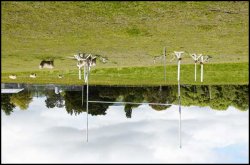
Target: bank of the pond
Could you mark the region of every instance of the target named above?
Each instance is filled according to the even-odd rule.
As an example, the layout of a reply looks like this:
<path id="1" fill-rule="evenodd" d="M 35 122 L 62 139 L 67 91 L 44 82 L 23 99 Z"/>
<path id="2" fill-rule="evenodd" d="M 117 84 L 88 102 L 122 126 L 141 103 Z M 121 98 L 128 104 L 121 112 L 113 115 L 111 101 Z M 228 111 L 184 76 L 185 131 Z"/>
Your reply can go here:
<path id="1" fill-rule="evenodd" d="M 107 64 L 98 63 L 98 67 L 109 67 L 124 66 L 128 67 L 137 66 L 146 66 L 153 65 L 153 58 L 162 54 L 164 46 L 167 48 L 167 58 L 168 64 L 174 51 L 183 51 L 186 53 L 183 57 L 182 64 L 193 63 L 192 59 L 188 54 L 194 53 L 212 56 L 212 62 L 220 63 L 241 62 L 248 62 L 248 35 L 249 31 L 248 18 L 248 2 L 242 2 L 155 2 L 127 2 L 123 3 L 117 2 L 84 2 L 48 2 L 44 3 L 36 2 L 32 3 L 28 2 L 2 2 L 2 26 L 1 35 L 2 43 L 1 56 L 2 72 L 25 72 L 37 70 L 39 65 L 42 60 L 54 59 L 55 68 L 59 70 L 73 70 L 76 66 L 76 61 L 68 59 L 67 56 L 72 56 L 80 51 L 104 56 L 109 59 Z M 159 59 L 155 63 L 159 65 L 163 62 Z"/>
<path id="2" fill-rule="evenodd" d="M 96 69 L 94 68 L 91 70 L 89 84 L 92 85 L 166 85 L 177 84 L 177 65 L 171 65 L 166 67 L 166 82 L 164 76 L 164 66 L 146 67 L 134 67 L 112 68 L 102 68 Z M 194 64 L 181 65 L 181 84 L 195 84 L 199 85 L 201 84 L 208 85 L 231 84 L 249 84 L 248 67 L 249 67 L 248 63 L 222 63 L 218 64 L 204 64 L 204 83 L 200 82 L 200 65 L 198 65 L 197 70 L 197 82 L 194 81 Z M 75 85 L 79 85 L 83 83 L 83 79 L 81 80 L 78 79 L 78 70 L 77 69 L 68 71 L 50 70 L 36 70 L 37 78 L 30 78 L 29 76 L 31 72 L 2 73 L 1 82 L 8 83 L 17 83 L 46 84 L 51 83 L 56 84 Z M 13 80 L 9 78 L 9 74 L 16 74 L 18 78 Z M 58 74 L 62 74 L 64 77 L 61 79 L 58 78 Z"/>

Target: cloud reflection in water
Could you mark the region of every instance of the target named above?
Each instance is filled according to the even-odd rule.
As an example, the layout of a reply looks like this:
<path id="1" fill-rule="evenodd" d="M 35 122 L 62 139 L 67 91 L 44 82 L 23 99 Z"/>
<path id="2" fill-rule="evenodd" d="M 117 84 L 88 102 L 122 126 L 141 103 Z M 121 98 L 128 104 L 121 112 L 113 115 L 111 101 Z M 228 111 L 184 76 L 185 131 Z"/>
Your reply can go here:
<path id="1" fill-rule="evenodd" d="M 86 144 L 86 113 L 84 112 L 76 116 L 72 116 L 68 115 L 64 108 L 57 108 L 49 109 L 44 105 L 45 97 L 41 98 L 34 98 L 27 111 L 22 111 L 16 108 L 11 116 L 6 116 L 2 111 L 2 162 L 5 163 L 178 163 L 227 163 L 233 162 L 248 163 L 248 112 L 238 111 L 234 107 L 230 107 L 225 111 L 214 111 L 208 107 L 203 107 L 191 106 L 182 108 L 182 149 L 179 148 L 178 121 L 179 117 L 177 107 L 173 105 L 165 111 L 156 111 L 146 104 L 133 109 L 133 117 L 128 120 L 124 114 L 124 106 L 110 106 L 107 111 L 107 115 L 95 116 L 89 116 L 89 142 Z"/>

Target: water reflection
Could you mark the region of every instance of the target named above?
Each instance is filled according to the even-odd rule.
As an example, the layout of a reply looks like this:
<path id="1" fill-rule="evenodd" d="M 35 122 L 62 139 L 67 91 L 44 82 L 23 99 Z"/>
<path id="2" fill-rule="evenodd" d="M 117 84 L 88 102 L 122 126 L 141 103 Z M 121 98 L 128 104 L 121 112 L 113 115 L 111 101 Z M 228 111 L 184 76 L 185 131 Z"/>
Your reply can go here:
<path id="1" fill-rule="evenodd" d="M 33 97 L 46 97 L 45 103 L 47 108 L 60 108 L 65 107 L 66 111 L 71 115 L 78 115 L 83 112 L 86 112 L 86 100 L 81 98 L 86 98 L 86 93 L 82 92 L 86 86 L 82 88 L 81 86 L 58 86 L 48 85 L 44 86 L 19 84 L 18 86 L 24 88 L 24 90 L 18 93 L 5 94 L 1 94 L 2 110 L 9 116 L 13 110 L 13 108 L 18 107 L 22 110 L 27 109 L 32 100 Z M 185 85 L 181 85 L 182 101 L 182 106 L 189 106 L 194 105 L 203 107 L 208 106 L 215 110 L 227 110 L 230 105 L 233 106 L 239 110 L 245 111 L 249 108 L 248 85 L 243 85 L 199 86 Z M 145 102 L 173 104 L 178 104 L 178 99 L 177 86 L 153 87 L 115 87 L 93 86 L 89 89 L 90 91 L 89 100 L 107 101 L 112 102 L 118 101 L 123 102 L 131 102 L 140 103 Z M 99 115 L 105 115 L 108 108 L 113 103 L 104 104 L 89 103 L 89 114 L 94 116 Z M 124 111 L 127 118 L 131 118 L 133 109 L 140 105 L 125 104 Z M 150 105 L 156 111 L 166 110 L 172 105 Z M 7 84 L 12 87 L 16 84 Z"/>
<path id="2" fill-rule="evenodd" d="M 86 122 L 86 101 L 82 99 L 82 86 L 27 85 L 21 84 L 17 87 L 13 84 L 5 84 L 6 88 L 24 88 L 20 93 L 1 94 L 2 124 L 2 158 L 4 163 L 248 163 L 248 86 L 237 85 L 217 86 L 191 86 L 181 85 L 182 109 L 182 142 L 184 147 L 180 150 L 178 136 L 178 95 L 177 86 L 155 87 L 112 87 L 90 86 L 89 100 L 120 101 L 143 103 L 151 102 L 173 104 L 166 106 L 153 105 L 105 104 L 89 103 L 89 137 L 90 141 L 86 144 L 85 137 L 87 131 Z"/>

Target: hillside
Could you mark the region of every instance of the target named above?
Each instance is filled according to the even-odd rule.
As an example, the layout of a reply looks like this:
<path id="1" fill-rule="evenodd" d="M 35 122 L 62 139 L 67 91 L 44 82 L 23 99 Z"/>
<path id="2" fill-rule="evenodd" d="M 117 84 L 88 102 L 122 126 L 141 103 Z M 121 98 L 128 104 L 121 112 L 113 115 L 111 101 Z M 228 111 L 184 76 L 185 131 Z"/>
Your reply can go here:
<path id="1" fill-rule="evenodd" d="M 107 67 L 138 66 L 146 66 L 161 65 L 162 61 L 157 61 L 153 65 L 153 56 L 161 55 L 164 46 L 167 47 L 168 57 L 168 64 L 175 64 L 174 62 L 170 63 L 171 53 L 176 50 L 184 51 L 187 53 L 202 53 L 213 57 L 211 63 L 243 63 L 248 62 L 248 23 L 249 2 L 1 2 L 2 8 L 2 20 L 1 29 L 2 49 L 1 53 L 2 65 L 2 73 L 24 72 L 37 71 L 39 63 L 43 59 L 55 58 L 55 70 L 60 71 L 67 71 L 76 69 L 75 62 L 66 58 L 80 51 L 108 56 L 110 62 L 106 64 L 99 64 L 97 68 Z M 184 58 L 183 63 L 192 63 L 191 59 L 187 54 Z"/>

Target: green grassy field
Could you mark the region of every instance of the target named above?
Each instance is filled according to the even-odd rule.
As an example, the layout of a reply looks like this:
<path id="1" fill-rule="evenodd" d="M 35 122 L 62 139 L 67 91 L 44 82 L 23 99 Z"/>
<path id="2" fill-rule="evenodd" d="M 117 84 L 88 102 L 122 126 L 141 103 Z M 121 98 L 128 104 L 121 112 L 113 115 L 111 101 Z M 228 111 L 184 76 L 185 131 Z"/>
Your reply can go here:
<path id="1" fill-rule="evenodd" d="M 2 48 L 1 53 L 2 75 L 1 82 L 7 82 L 16 81 L 30 83 L 48 83 L 79 84 L 76 62 L 67 58 L 80 51 L 106 56 L 110 61 L 106 64 L 98 63 L 96 67 L 91 74 L 91 84 L 113 84 L 136 85 L 143 84 L 147 85 L 164 83 L 162 61 L 158 60 L 153 64 L 153 57 L 162 54 L 163 47 L 167 47 L 168 72 L 167 83 L 172 84 L 176 83 L 176 68 L 175 61 L 170 63 L 172 51 L 185 51 L 185 55 L 182 61 L 182 72 L 190 72 L 190 74 L 182 74 L 182 83 L 193 83 L 193 65 L 188 53 L 201 53 L 212 56 L 211 64 L 205 65 L 204 83 L 211 84 L 248 84 L 248 56 L 249 2 L 243 2 L 1 2 L 1 11 L 2 17 L 1 32 Z M 55 59 L 55 67 L 54 71 L 39 70 L 38 65 L 42 59 Z M 38 73 L 38 78 L 34 80 L 26 77 L 32 72 Z M 13 80 L 8 79 L 8 74 L 17 74 L 20 78 Z M 62 80 L 56 78 L 57 73 L 63 73 L 66 77 Z"/>
<path id="2" fill-rule="evenodd" d="M 94 85 L 151 85 L 156 85 L 177 84 L 177 66 L 173 65 L 169 65 L 166 69 L 166 83 L 164 77 L 164 69 L 162 66 L 150 67 L 134 67 L 114 68 L 92 69 L 90 75 L 89 84 Z M 194 65 L 188 64 L 181 66 L 181 84 L 196 84 L 198 85 L 203 84 L 209 85 L 230 84 L 248 84 L 248 63 L 243 63 L 239 64 L 237 63 L 231 64 L 225 63 L 223 64 L 214 64 L 204 65 L 204 80 L 202 83 L 200 80 L 200 66 L 197 67 L 197 82 L 194 81 Z M 37 72 L 37 78 L 35 79 L 29 77 L 30 72 L 17 72 L 17 79 L 13 80 L 8 78 L 9 73 L 2 74 L 2 81 L 7 82 L 25 82 L 41 84 L 53 83 L 62 84 L 83 84 L 84 81 L 78 79 L 78 70 L 72 70 L 67 72 L 57 71 L 43 71 Z M 63 74 L 64 78 L 60 79 L 56 76 L 59 74 Z"/>

